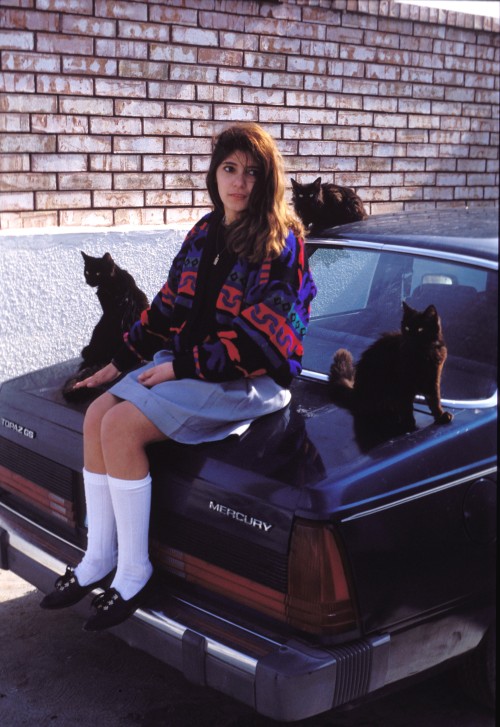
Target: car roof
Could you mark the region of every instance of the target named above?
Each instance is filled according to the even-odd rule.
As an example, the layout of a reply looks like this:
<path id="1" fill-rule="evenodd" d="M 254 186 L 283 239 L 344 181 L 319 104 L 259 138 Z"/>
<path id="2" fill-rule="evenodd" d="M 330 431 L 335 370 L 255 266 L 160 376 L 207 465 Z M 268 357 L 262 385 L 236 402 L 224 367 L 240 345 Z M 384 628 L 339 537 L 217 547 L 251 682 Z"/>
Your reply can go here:
<path id="1" fill-rule="evenodd" d="M 457 259 L 467 259 L 472 262 L 498 263 L 498 236 L 499 232 L 498 207 L 479 207 L 470 209 L 464 208 L 448 208 L 373 215 L 364 220 L 320 231 L 309 236 L 307 242 L 344 241 L 356 244 L 367 243 L 372 247 L 404 251 L 416 250 L 421 254 L 441 255 Z"/>

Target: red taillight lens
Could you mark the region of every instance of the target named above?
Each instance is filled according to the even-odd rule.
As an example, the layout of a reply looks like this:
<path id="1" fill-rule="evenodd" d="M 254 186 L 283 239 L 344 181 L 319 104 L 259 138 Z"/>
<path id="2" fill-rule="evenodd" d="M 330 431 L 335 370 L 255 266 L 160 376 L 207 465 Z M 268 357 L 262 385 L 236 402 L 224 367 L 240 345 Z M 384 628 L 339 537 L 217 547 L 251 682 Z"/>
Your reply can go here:
<path id="1" fill-rule="evenodd" d="M 349 631 L 356 627 L 356 617 L 341 556 L 331 528 L 327 523 L 316 523 L 298 519 L 293 529 L 288 565 L 288 590 L 286 594 L 268 587 L 225 569 L 156 541 L 151 541 L 151 551 L 157 565 L 169 572 L 187 581 L 198 585 L 288 624 L 299 630 L 318 635 L 332 635 Z"/>
<path id="2" fill-rule="evenodd" d="M 287 621 L 295 627 L 310 633 L 331 634 L 343 633 L 356 627 L 355 611 L 342 558 L 331 527 L 327 524 L 301 520 L 297 520 L 293 530 L 289 559 L 288 576 L 288 596 L 286 605 Z"/>

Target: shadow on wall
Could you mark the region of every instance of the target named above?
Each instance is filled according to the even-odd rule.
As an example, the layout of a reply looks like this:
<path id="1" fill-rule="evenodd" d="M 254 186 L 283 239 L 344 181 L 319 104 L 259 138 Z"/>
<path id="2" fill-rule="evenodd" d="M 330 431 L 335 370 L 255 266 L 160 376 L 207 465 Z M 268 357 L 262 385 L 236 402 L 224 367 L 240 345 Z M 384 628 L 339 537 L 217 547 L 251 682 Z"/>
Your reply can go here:
<path id="1" fill-rule="evenodd" d="M 124 230 L 106 228 L 78 231 L 61 230 L 22 232 L 0 232 L 0 311 L 0 382 L 30 371 L 77 356 L 88 340 L 102 312 L 94 290 L 84 282 L 81 249 L 94 257 L 110 252 L 119 266 L 128 270 L 151 301 L 165 281 L 171 264 L 189 227 L 142 229 Z"/>

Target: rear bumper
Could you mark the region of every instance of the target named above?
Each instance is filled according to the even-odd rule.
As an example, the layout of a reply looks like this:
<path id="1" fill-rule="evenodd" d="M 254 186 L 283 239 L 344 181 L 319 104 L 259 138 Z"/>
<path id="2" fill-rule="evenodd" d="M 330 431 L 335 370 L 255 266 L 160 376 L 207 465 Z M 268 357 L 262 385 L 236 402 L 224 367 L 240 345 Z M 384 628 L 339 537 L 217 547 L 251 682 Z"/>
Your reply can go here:
<path id="1" fill-rule="evenodd" d="M 258 713 L 280 721 L 295 721 L 310 717 L 362 698 L 384 686 L 422 672 L 475 648 L 494 617 L 492 599 L 465 609 L 456 608 L 393 634 L 382 634 L 332 647 L 314 646 L 304 640 L 283 638 L 262 630 L 257 632 L 205 608 L 200 604 L 171 593 L 158 593 L 147 607 L 137 610 L 131 618 L 113 629 L 113 633 L 130 645 L 147 653 L 182 672 L 191 682 L 213 688 L 254 708 Z M 9 569 L 44 592 L 52 590 L 55 578 L 64 572 L 66 564 L 77 564 L 83 551 L 0 503 L 0 568 Z M 87 619 L 92 593 L 72 609 Z"/>
<path id="2" fill-rule="evenodd" d="M 161 597 L 161 604 L 138 610 L 129 620 L 113 629 L 116 636 L 181 671 L 189 681 L 216 689 L 254 708 L 257 712 L 277 720 L 293 721 L 309 717 L 358 698 L 384 685 L 388 663 L 389 637 L 385 635 L 352 643 L 344 647 L 330 648 L 315 648 L 299 640 L 279 640 L 260 635 L 243 628 L 178 597 Z M 81 557 L 81 551 L 0 504 L 1 567 L 12 571 L 44 592 L 50 591 L 57 576 L 64 572 L 67 563 L 77 563 Z M 91 594 L 72 609 L 84 617 L 88 616 Z"/>

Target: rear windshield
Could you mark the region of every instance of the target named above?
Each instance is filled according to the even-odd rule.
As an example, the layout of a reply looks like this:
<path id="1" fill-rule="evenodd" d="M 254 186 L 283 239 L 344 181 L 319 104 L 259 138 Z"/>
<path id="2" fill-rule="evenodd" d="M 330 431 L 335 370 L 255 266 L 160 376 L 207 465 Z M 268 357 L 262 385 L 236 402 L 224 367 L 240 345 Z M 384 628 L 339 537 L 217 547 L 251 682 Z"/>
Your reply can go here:
<path id="1" fill-rule="evenodd" d="M 498 272 L 469 265 L 416 255 L 351 248 L 319 247 L 310 254 L 310 266 L 319 292 L 313 302 L 311 321 L 306 335 L 303 362 L 304 370 L 327 375 L 332 357 L 337 348 L 348 348 L 356 360 L 367 347 L 383 333 L 400 329 L 403 300 L 416 310 L 423 310 L 430 304 L 434 304 L 441 318 L 444 336 L 448 349 L 448 356 L 443 372 L 441 390 L 443 400 L 472 401 L 488 399 L 495 394 L 497 387 Z"/>

